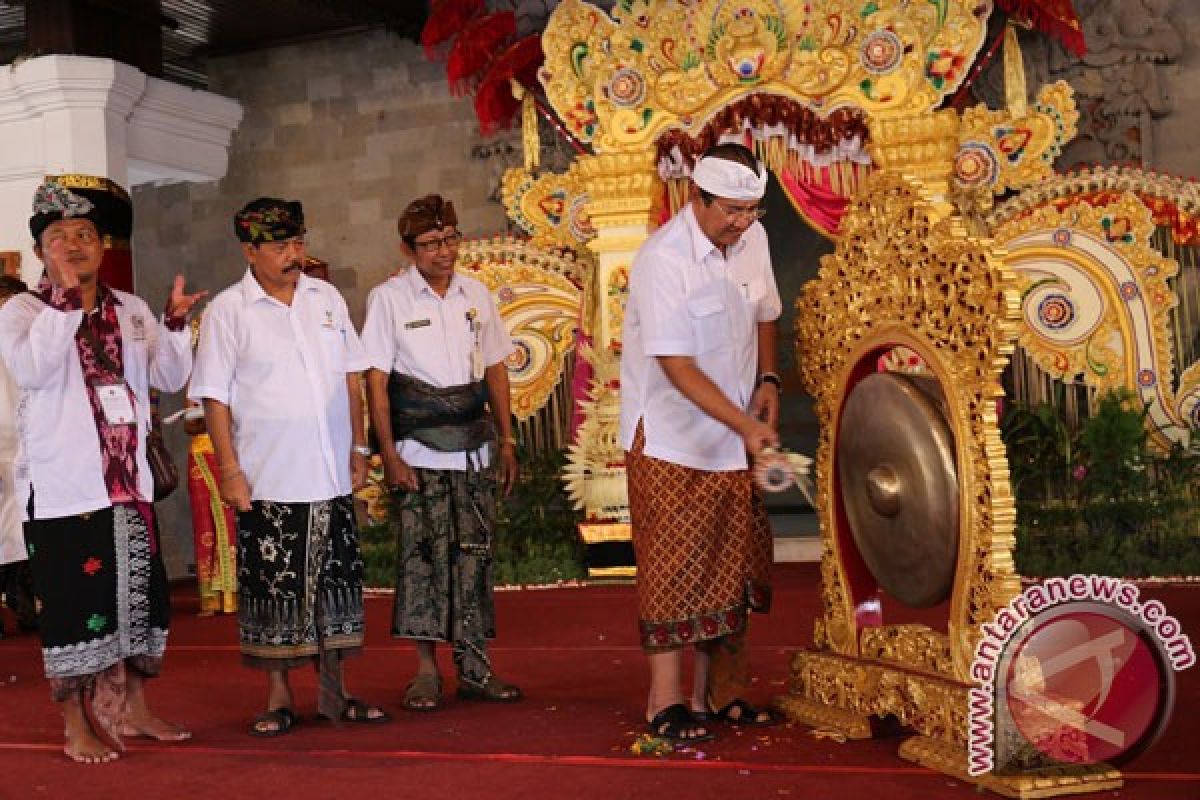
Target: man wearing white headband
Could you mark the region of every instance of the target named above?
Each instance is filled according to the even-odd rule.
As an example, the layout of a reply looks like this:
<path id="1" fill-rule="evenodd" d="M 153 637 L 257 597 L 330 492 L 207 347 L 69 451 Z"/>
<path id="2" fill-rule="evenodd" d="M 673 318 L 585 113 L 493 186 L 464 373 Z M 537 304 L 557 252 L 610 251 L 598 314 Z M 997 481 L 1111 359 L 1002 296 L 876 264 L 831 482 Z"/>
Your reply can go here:
<path id="1" fill-rule="evenodd" d="M 652 673 L 646 715 L 651 734 L 687 743 L 711 739 L 716 721 L 743 725 L 775 723 L 776 717 L 744 701 L 750 678 L 745 641 L 748 610 L 765 611 L 770 599 L 767 571 L 771 558 L 771 538 L 764 505 L 753 486 L 748 460 L 767 446 L 777 446 L 780 380 L 776 372 L 776 328 L 781 309 L 759 205 L 766 189 L 767 173 L 750 150 L 734 143 L 712 147 L 695 165 L 689 204 L 645 242 L 633 262 L 625 320 L 621 375 L 621 435 L 626 458 L 634 543 L 638 566 L 639 628 Z M 683 648 L 694 645 L 694 675 L 689 699 L 682 687 Z"/>

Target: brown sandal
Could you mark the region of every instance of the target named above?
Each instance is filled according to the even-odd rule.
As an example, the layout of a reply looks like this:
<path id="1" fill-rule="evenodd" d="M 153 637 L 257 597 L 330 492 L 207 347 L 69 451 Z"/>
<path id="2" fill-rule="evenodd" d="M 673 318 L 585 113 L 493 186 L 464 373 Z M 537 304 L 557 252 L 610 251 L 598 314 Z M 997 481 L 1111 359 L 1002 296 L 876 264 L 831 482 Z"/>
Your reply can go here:
<path id="1" fill-rule="evenodd" d="M 519 687 L 504 682 L 494 676 L 490 676 L 482 685 L 460 678 L 457 690 L 457 696 L 462 699 L 501 703 L 514 703 L 522 699 L 523 695 Z"/>
<path id="2" fill-rule="evenodd" d="M 438 709 L 442 702 L 442 685 L 440 676 L 424 674 L 418 674 L 410 683 L 406 689 L 403 701 L 403 706 L 406 710 L 421 712 L 429 712 Z"/>

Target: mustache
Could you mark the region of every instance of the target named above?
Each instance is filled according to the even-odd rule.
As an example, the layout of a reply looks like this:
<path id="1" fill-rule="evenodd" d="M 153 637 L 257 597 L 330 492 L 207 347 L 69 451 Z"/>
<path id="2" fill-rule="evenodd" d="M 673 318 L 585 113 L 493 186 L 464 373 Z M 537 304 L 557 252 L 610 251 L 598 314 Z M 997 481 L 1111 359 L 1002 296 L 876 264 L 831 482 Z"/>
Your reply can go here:
<path id="1" fill-rule="evenodd" d="M 302 263 L 293 261 L 283 268 L 283 272 L 286 273 L 297 271 L 302 271 Z"/>

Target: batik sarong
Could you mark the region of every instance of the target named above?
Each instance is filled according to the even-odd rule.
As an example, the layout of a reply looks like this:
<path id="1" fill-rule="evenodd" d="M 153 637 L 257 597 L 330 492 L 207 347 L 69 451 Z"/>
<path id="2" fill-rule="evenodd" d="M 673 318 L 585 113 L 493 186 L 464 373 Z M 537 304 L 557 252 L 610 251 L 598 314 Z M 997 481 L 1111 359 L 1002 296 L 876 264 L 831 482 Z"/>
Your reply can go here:
<path id="1" fill-rule="evenodd" d="M 233 510 L 221 500 L 218 484 L 216 460 L 210 437 L 205 433 L 193 437 L 188 460 L 188 486 L 192 517 L 196 571 L 201 611 L 231 613 L 236 610 L 237 585 L 236 570 L 236 517 Z"/>
<path id="2" fill-rule="evenodd" d="M 393 493 L 389 521 L 398 549 L 393 631 L 394 637 L 450 642 L 459 678 L 483 686 L 492 673 L 485 642 L 495 636 L 493 596 L 492 546 L 496 504 L 494 476 L 491 470 L 437 470 L 416 468 L 419 491 Z"/>
<path id="3" fill-rule="evenodd" d="M 66 699 L 72 692 L 92 687 L 100 674 L 119 664 L 149 678 L 159 673 L 167 638 L 169 611 L 168 588 L 150 506 L 121 504 L 97 511 L 71 517 L 26 521 L 25 532 L 35 590 L 42 603 L 38 623 L 43 649 L 44 667 L 56 702 Z"/>
<path id="4" fill-rule="evenodd" d="M 251 511 L 238 513 L 238 614 L 241 652 L 246 665 L 264 669 L 279 669 L 310 663 L 319 655 L 360 648 L 363 641 L 362 563 L 351 497 L 347 496 L 307 504 L 253 501 Z"/>
<path id="5" fill-rule="evenodd" d="M 772 555 L 772 542 L 765 506 L 748 470 L 717 472 L 696 470 L 644 455 L 644 437 L 640 428 L 626 460 L 633 539 L 637 567 L 640 638 L 645 649 L 673 647 L 722 637 L 739 631 L 745 624 L 747 610 L 763 610 L 769 603 L 768 573 Z"/>

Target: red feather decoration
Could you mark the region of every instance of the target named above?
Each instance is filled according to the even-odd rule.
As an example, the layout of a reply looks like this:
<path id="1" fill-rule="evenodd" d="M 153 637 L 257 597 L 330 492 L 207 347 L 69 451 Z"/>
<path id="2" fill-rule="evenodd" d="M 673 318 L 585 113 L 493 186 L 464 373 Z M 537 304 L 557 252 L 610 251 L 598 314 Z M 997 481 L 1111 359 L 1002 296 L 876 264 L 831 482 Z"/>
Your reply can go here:
<path id="1" fill-rule="evenodd" d="M 516 19 L 513 11 L 500 11 L 475 19 L 455 39 L 447 60 L 447 75 L 452 93 L 460 96 L 467 93 L 472 86 L 472 78 L 485 69 L 501 47 L 511 39 L 516 29 Z"/>
<path id="2" fill-rule="evenodd" d="M 1086 46 L 1080 20 L 1071 0 L 997 0 L 997 6 L 1015 21 L 1030 25 L 1062 43 L 1064 47 L 1080 57 L 1086 55 Z"/>
<path id="3" fill-rule="evenodd" d="M 481 80 L 475 95 L 475 111 L 480 124 L 481 135 L 490 135 L 510 125 L 521 104 L 512 95 L 510 79 L 514 78 L 525 87 L 532 87 L 536 84 L 538 71 L 544 60 L 540 36 L 534 33 L 515 42 L 494 60 Z"/>
<path id="4" fill-rule="evenodd" d="M 427 58 L 433 60 L 437 57 L 438 46 L 463 30 L 469 22 L 485 9 L 485 0 L 435 0 L 420 37 L 421 43 L 424 47 Z"/>

